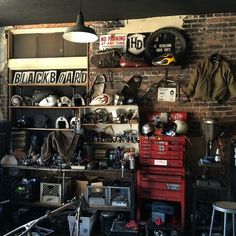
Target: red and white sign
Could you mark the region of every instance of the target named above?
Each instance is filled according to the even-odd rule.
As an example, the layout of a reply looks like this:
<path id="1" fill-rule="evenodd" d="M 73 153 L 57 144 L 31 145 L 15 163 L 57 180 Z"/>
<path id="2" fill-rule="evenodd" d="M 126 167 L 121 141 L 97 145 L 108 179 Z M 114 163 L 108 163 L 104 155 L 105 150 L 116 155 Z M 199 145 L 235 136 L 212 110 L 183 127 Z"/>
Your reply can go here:
<path id="1" fill-rule="evenodd" d="M 113 48 L 117 48 L 121 49 L 121 52 L 125 52 L 126 48 L 127 35 L 125 34 L 112 34 L 110 35 L 101 35 L 100 38 L 99 50 L 103 50 Z"/>

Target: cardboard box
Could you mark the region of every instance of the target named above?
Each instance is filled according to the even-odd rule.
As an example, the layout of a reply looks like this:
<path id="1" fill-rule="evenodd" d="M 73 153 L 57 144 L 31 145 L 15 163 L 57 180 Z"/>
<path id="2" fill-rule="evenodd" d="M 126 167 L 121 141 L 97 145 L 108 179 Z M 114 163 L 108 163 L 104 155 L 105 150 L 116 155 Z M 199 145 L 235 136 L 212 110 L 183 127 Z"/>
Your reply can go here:
<path id="1" fill-rule="evenodd" d="M 76 180 L 75 183 L 76 196 L 78 197 L 82 194 L 85 195 L 85 190 L 88 183 L 88 181 L 86 180 Z"/>
<path id="2" fill-rule="evenodd" d="M 97 217 L 97 216 L 96 212 L 95 214 L 85 216 L 81 216 L 79 220 L 74 216 L 70 216 L 70 215 L 67 217 L 69 225 L 70 236 L 90 236 L 92 233 L 92 229 Z M 79 227 L 78 228 L 78 223 L 79 225 Z M 80 225 L 79 223 L 80 222 Z"/>

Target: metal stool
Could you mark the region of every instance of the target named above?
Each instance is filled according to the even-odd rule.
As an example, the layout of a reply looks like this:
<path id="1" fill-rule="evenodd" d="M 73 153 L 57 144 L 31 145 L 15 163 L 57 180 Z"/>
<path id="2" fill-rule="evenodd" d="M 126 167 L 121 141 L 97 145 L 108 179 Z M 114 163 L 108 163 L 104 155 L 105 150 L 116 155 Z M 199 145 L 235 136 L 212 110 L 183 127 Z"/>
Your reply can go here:
<path id="1" fill-rule="evenodd" d="M 235 222 L 236 206 L 236 202 L 226 201 L 220 201 L 213 203 L 213 207 L 211 221 L 209 236 L 213 235 L 212 234 L 212 231 L 214 219 L 215 211 L 223 212 L 224 214 L 224 220 L 223 235 L 226 236 L 226 231 L 227 213 L 232 215 L 232 222 L 233 232 L 233 236 L 235 236 Z"/>

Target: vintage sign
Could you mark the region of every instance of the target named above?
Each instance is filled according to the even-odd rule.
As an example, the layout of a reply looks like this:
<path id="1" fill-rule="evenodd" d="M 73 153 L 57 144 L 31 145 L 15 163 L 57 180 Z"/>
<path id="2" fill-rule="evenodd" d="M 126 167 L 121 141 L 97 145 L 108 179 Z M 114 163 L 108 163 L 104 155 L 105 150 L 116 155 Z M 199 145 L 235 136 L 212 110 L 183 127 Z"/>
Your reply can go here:
<path id="1" fill-rule="evenodd" d="M 135 33 L 133 34 L 128 34 L 127 37 L 127 47 L 126 52 L 133 55 L 137 56 L 144 57 L 145 53 L 145 48 L 146 42 L 150 34 L 151 33 Z"/>
<path id="2" fill-rule="evenodd" d="M 158 36 L 155 41 L 155 50 L 158 55 L 162 55 L 163 53 L 174 52 L 175 52 L 175 36 L 171 34 L 162 34 Z"/>
<path id="3" fill-rule="evenodd" d="M 50 70 L 48 71 L 24 71 L 16 72 L 14 73 L 13 82 L 15 84 L 45 84 L 43 83 L 50 84 L 62 83 L 69 84 L 75 84 L 86 83 L 87 81 L 87 72 L 85 71 L 80 70 L 74 71 L 67 71 L 58 73 L 56 70 Z"/>
<path id="4" fill-rule="evenodd" d="M 121 50 L 121 52 L 125 52 L 126 48 L 126 44 L 127 38 L 126 34 L 113 34 L 109 35 L 101 35 L 99 41 L 100 39 L 99 46 L 99 50 L 103 50 L 107 49 L 116 48 Z"/>
<path id="5" fill-rule="evenodd" d="M 176 100 L 176 88 L 175 88 L 159 87 L 158 90 L 158 95 L 157 100 L 160 101 L 175 102 Z"/>

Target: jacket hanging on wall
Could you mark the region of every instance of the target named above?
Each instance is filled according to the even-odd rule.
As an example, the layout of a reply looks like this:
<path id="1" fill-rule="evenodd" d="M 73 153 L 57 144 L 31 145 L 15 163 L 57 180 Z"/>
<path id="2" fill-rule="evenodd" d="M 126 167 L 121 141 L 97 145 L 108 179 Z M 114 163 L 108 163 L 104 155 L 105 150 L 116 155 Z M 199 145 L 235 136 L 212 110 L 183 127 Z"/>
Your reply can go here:
<path id="1" fill-rule="evenodd" d="M 192 97 L 196 99 L 203 100 L 215 100 L 220 101 L 225 100 L 229 97 L 236 97 L 236 81 L 233 76 L 229 63 L 219 54 L 212 54 L 211 56 L 204 60 L 200 62 L 192 77 L 188 86 L 186 94 L 188 97 Z"/>
<path id="2" fill-rule="evenodd" d="M 48 162 L 52 157 L 55 153 L 57 153 L 62 157 L 64 161 L 71 161 L 77 145 L 80 136 L 77 133 L 69 131 L 54 131 L 50 133 L 49 133 L 46 140 L 45 141 L 41 148 L 41 158 L 44 163 Z"/>

